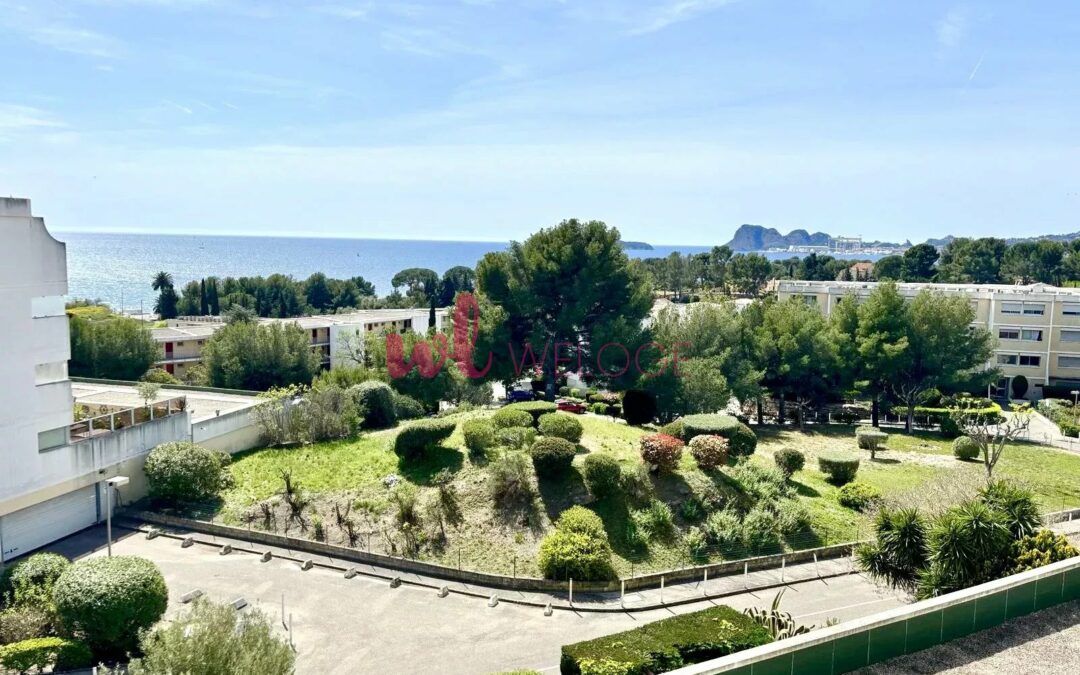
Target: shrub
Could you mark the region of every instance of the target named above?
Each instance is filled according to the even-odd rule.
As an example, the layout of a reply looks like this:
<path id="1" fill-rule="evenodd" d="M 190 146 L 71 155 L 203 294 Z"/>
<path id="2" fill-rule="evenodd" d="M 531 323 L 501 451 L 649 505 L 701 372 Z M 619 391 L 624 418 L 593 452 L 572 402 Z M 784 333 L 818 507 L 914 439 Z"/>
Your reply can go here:
<path id="1" fill-rule="evenodd" d="M 661 427 L 660 432 L 661 433 L 675 437 L 685 442 L 687 439 L 685 435 L 685 425 L 682 419 L 677 419 Z"/>
<path id="2" fill-rule="evenodd" d="M 688 522 L 696 523 L 701 521 L 707 516 L 707 510 L 705 505 L 701 498 L 696 495 L 691 495 L 680 503 L 679 508 L 679 514 L 682 519 Z"/>
<path id="3" fill-rule="evenodd" d="M 756 449 L 757 437 L 751 429 L 736 418 L 729 415 L 719 414 L 687 415 L 680 420 L 683 424 L 683 433 L 682 438 L 687 441 L 698 435 L 720 435 L 728 440 L 730 454 L 735 457 L 752 455 Z"/>
<path id="4" fill-rule="evenodd" d="M 52 591 L 56 581 L 70 565 L 68 559 L 61 555 L 53 553 L 38 553 L 7 567 L 0 574 L 0 605 L 19 605 L 31 602 L 51 602 Z"/>
<path id="5" fill-rule="evenodd" d="M 528 460 L 525 454 L 520 452 L 508 452 L 492 462 L 489 469 L 490 473 L 491 496 L 496 503 L 507 507 L 524 505 L 530 503 L 534 496 Z"/>
<path id="6" fill-rule="evenodd" d="M 576 453 L 576 446 L 568 440 L 555 436 L 546 436 L 536 441 L 532 446 L 530 452 L 537 474 L 543 476 L 553 476 L 561 474 L 569 470 L 571 466 Z"/>
<path id="7" fill-rule="evenodd" d="M 628 424 L 639 425 L 651 422 L 656 416 L 657 409 L 655 397 L 648 392 L 637 389 L 631 389 L 625 392 L 622 401 L 622 413 Z"/>
<path id="8" fill-rule="evenodd" d="M 703 561 L 708 558 L 708 543 L 707 536 L 701 528 L 695 526 L 690 528 L 686 533 L 683 541 L 689 555 L 693 560 Z"/>
<path id="9" fill-rule="evenodd" d="M 538 429 L 542 435 L 561 438 L 573 443 L 580 441 L 583 431 L 583 426 L 578 419 L 569 414 L 559 412 L 543 414 L 539 419 Z"/>
<path id="10" fill-rule="evenodd" d="M 501 408 L 492 416 L 491 420 L 495 427 L 499 428 L 522 427 L 531 427 L 533 423 L 532 415 L 526 411 L 508 405 Z"/>
<path id="11" fill-rule="evenodd" d="M 792 488 L 787 482 L 780 470 L 774 467 L 759 466 L 744 460 L 738 463 L 731 472 L 731 476 L 741 492 L 751 497 L 753 502 L 773 502 L 790 496 Z"/>
<path id="12" fill-rule="evenodd" d="M 450 436 L 456 428 L 456 421 L 446 418 L 433 418 L 413 422 L 404 427 L 396 436 L 394 444 L 394 452 L 401 457 L 415 457 L 421 455 L 435 447 Z"/>
<path id="13" fill-rule="evenodd" d="M 471 419 L 462 423 L 462 432 L 465 445 L 470 452 L 476 454 L 482 454 L 496 445 L 495 429 L 491 421 L 484 419 Z"/>
<path id="14" fill-rule="evenodd" d="M 164 443 L 151 450 L 146 459 L 144 467 L 151 495 L 158 498 L 180 502 L 205 500 L 214 497 L 221 488 L 228 456 L 185 441 Z"/>
<path id="15" fill-rule="evenodd" d="M 165 370 L 160 368 L 151 368 L 140 378 L 142 382 L 147 382 L 166 385 L 174 385 L 181 384 L 180 380 Z"/>
<path id="16" fill-rule="evenodd" d="M 523 426 L 521 427 L 509 427 L 496 429 L 495 434 L 496 442 L 500 445 L 513 450 L 528 450 L 536 439 L 536 431 L 530 426 Z"/>
<path id="17" fill-rule="evenodd" d="M 564 512 L 556 522 L 555 531 L 547 535 L 541 543 L 537 564 L 546 579 L 607 580 L 614 576 L 611 560 L 611 549 L 601 520 L 596 514 L 580 506 L 574 506 Z"/>
<path id="18" fill-rule="evenodd" d="M 838 495 L 838 501 L 841 505 L 857 511 L 863 511 L 882 496 L 880 492 L 877 488 L 865 483 L 855 482 L 851 482 L 842 486 Z"/>
<path id="19" fill-rule="evenodd" d="M 977 496 L 979 500 L 1001 515 L 1012 536 L 1018 538 L 1034 534 L 1041 524 L 1041 515 L 1033 493 L 1029 490 L 1015 483 L 1005 480 L 995 480 L 989 482 L 980 489 Z"/>
<path id="20" fill-rule="evenodd" d="M 980 456 L 981 449 L 978 443 L 973 439 L 967 436 L 959 436 L 952 442 L 952 448 L 954 456 L 958 459 L 964 461 L 969 461 L 974 460 Z"/>
<path id="21" fill-rule="evenodd" d="M 877 450 L 882 449 L 882 447 L 888 439 L 889 435 L 869 425 L 862 425 L 856 428 L 856 436 L 857 444 L 860 449 L 870 450 L 871 458 L 873 459 Z"/>
<path id="22" fill-rule="evenodd" d="M 763 506 L 756 506 L 747 513 L 743 519 L 742 526 L 742 544 L 752 551 L 756 551 L 777 546 L 779 542 L 779 525 L 777 515 Z"/>
<path id="23" fill-rule="evenodd" d="M 671 507 L 664 502 L 653 498 L 644 509 L 632 511 L 630 515 L 635 528 L 646 540 L 657 538 L 669 538 L 675 529 L 674 519 Z"/>
<path id="24" fill-rule="evenodd" d="M 628 499 L 637 502 L 643 502 L 651 498 L 653 491 L 652 482 L 648 468 L 641 464 L 636 464 L 630 467 L 623 468 L 620 477 L 620 483 L 623 491 Z"/>
<path id="25" fill-rule="evenodd" d="M 363 426 L 370 429 L 388 428 L 394 426 L 397 421 L 393 390 L 386 383 L 371 380 L 351 387 L 347 390 L 352 396 L 364 421 Z"/>
<path id="26" fill-rule="evenodd" d="M 713 544 L 725 548 L 740 546 L 742 537 L 742 524 L 738 514 L 731 510 L 716 511 L 709 515 L 705 522 L 704 529 L 710 540 Z"/>
<path id="27" fill-rule="evenodd" d="M 425 416 L 426 411 L 422 403 L 414 398 L 394 391 L 393 398 L 395 415 L 398 420 L 408 420 L 417 419 Z"/>
<path id="28" fill-rule="evenodd" d="M 116 556 L 84 559 L 72 564 L 59 578 L 53 591 L 58 614 L 64 626 L 76 637 L 84 641 L 98 657 L 120 657 L 136 649 L 139 631 L 148 629 L 160 619 L 166 609 L 168 593 L 164 579 L 156 566 L 148 560 L 130 556 Z"/>
<path id="29" fill-rule="evenodd" d="M 1080 555 L 1079 551 L 1073 546 L 1064 535 L 1057 534 L 1049 530 L 1043 529 L 1036 534 L 1023 537 L 1013 543 L 1012 548 L 1013 567 L 1010 573 L 1014 574 L 1034 569 L 1056 562 Z"/>
<path id="30" fill-rule="evenodd" d="M 126 672 L 130 675 L 157 675 L 165 673 L 202 673 L 220 675 L 231 673 L 257 673 L 261 675 L 288 675 L 294 672 L 295 655 L 287 643 L 277 636 L 273 622 L 258 609 L 247 609 L 242 614 L 229 605 L 213 603 L 200 598 L 186 613 L 144 635 L 141 640 L 143 656 L 132 660 Z"/>
<path id="31" fill-rule="evenodd" d="M 728 458 L 728 441 L 721 436 L 709 435 L 701 435 L 691 438 L 689 445 L 690 453 L 701 470 L 713 469 L 726 463 Z"/>
<path id="32" fill-rule="evenodd" d="M 531 401 L 527 402 L 513 403 L 503 407 L 526 412 L 531 416 L 530 425 L 536 426 L 541 416 L 548 413 L 552 413 L 557 411 L 557 406 L 554 402 L 544 401 Z"/>
<path id="33" fill-rule="evenodd" d="M 566 397 L 570 395 L 571 389 L 569 386 L 559 386 L 557 391 L 559 396 Z"/>
<path id="34" fill-rule="evenodd" d="M 780 533 L 786 537 L 809 529 L 811 522 L 809 509 L 796 499 L 783 499 L 775 503 L 776 525 Z"/>
<path id="35" fill-rule="evenodd" d="M 774 453 L 774 461 L 778 469 L 784 474 L 785 478 L 789 478 L 796 472 L 803 469 L 805 462 L 805 458 L 804 454 L 797 450 L 790 448 L 784 448 Z"/>
<path id="36" fill-rule="evenodd" d="M 55 634 L 58 622 L 51 596 L 45 599 L 39 599 L 35 596 L 35 601 L 12 606 L 0 612 L 0 645 L 27 640 L 38 637 L 45 637 Z"/>
<path id="37" fill-rule="evenodd" d="M 584 481 L 591 494 L 598 498 L 602 498 L 617 494 L 620 486 L 622 474 L 619 464 L 615 457 L 606 453 L 595 453 L 587 455 L 582 465 Z"/>
<path id="38" fill-rule="evenodd" d="M 620 675 L 640 675 L 666 672 L 690 664 L 698 663 L 773 642 L 768 630 L 743 614 L 727 606 L 716 606 L 704 610 L 663 619 L 635 629 L 591 640 L 563 646 L 559 671 L 565 675 L 586 675 L 594 664 L 604 664 L 609 670 L 593 670 L 594 673 L 610 673 Z"/>
<path id="39" fill-rule="evenodd" d="M 610 405 L 606 403 L 602 402 L 595 402 L 590 404 L 589 411 L 594 414 L 599 415 L 605 416 L 609 414 Z"/>
<path id="40" fill-rule="evenodd" d="M 843 485 L 852 481 L 856 476 L 860 461 L 856 456 L 844 454 L 834 454 L 832 455 L 819 455 L 818 460 L 820 470 L 827 475 L 829 482 L 838 485 Z"/>
<path id="41" fill-rule="evenodd" d="M 641 437 L 640 444 L 640 453 L 643 461 L 654 470 L 661 471 L 673 471 L 678 465 L 682 452 L 683 442 L 677 438 L 663 434 L 649 434 Z"/>
<path id="42" fill-rule="evenodd" d="M 0 669 L 13 671 L 21 673 L 33 670 L 43 672 L 50 667 L 56 672 L 88 668 L 94 664 L 93 656 L 87 645 L 81 642 L 57 637 L 40 637 L 0 646 Z"/>

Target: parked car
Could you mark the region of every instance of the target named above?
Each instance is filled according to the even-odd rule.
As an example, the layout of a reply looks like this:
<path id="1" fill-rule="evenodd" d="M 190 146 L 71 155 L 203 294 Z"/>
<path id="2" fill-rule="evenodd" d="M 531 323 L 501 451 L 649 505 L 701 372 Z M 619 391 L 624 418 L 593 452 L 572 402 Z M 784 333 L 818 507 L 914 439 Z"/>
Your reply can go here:
<path id="1" fill-rule="evenodd" d="M 514 402 L 525 402 L 533 400 L 533 392 L 520 389 L 512 389 L 507 392 L 506 398 L 507 402 L 513 403 Z"/>
<path id="2" fill-rule="evenodd" d="M 557 410 L 577 414 L 584 414 L 586 411 L 586 404 L 580 401 L 565 399 L 556 400 Z"/>

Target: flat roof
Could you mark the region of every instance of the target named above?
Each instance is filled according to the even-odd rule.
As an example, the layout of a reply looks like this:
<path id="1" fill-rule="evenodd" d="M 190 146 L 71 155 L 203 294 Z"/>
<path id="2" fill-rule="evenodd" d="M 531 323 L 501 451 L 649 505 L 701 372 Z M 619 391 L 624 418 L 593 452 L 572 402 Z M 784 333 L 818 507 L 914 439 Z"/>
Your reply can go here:
<path id="1" fill-rule="evenodd" d="M 258 322 L 263 324 L 282 323 L 294 323 L 306 330 L 321 328 L 328 328 L 335 325 L 348 325 L 401 320 L 405 319 L 427 317 L 429 310 L 425 308 L 406 308 L 399 309 L 361 310 L 345 313 L 282 318 L 258 318 Z M 224 320 L 220 317 L 208 316 L 173 320 L 172 325 L 150 329 L 154 341 L 181 341 L 187 339 L 202 339 L 208 337 L 225 325 Z M 450 308 L 436 308 L 436 312 L 444 316 L 449 313 Z"/>
<path id="2" fill-rule="evenodd" d="M 965 291 L 995 293 L 1034 294 L 1060 294 L 1080 297 L 1080 288 L 1067 288 L 1038 283 L 1026 285 L 1014 284 L 979 284 L 957 283 L 907 282 L 897 282 L 896 287 L 901 290 L 920 290 L 924 289 L 946 291 Z M 819 281 L 776 279 L 771 282 L 775 287 L 804 288 L 823 288 L 855 291 L 865 289 L 872 289 L 882 282 L 868 281 Z"/>
<path id="3" fill-rule="evenodd" d="M 154 402 L 182 396 L 187 398 L 187 405 L 192 417 L 192 421 L 196 422 L 230 412 L 252 407 L 258 403 L 258 399 L 254 396 L 214 392 L 173 389 L 162 386 Z M 71 382 L 71 390 L 76 403 L 117 406 L 125 408 L 143 406 L 144 402 L 135 385 L 112 385 Z"/>

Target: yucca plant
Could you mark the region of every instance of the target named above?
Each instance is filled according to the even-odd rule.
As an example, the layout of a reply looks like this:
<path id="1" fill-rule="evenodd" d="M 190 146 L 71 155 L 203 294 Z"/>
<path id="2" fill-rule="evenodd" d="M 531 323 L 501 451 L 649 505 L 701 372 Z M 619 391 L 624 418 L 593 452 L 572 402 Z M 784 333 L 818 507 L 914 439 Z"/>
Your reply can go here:
<path id="1" fill-rule="evenodd" d="M 810 632 L 810 627 L 797 625 L 790 614 L 780 610 L 781 600 L 786 589 L 781 589 L 774 598 L 769 609 L 751 607 L 744 610 L 744 614 L 769 631 L 774 640 L 781 640 Z"/>

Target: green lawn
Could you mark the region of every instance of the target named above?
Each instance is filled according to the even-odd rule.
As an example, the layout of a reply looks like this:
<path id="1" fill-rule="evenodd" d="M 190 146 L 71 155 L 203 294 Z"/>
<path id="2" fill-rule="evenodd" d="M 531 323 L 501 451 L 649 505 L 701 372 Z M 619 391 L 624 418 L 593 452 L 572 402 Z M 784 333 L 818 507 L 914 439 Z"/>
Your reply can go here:
<path id="1" fill-rule="evenodd" d="M 536 555 L 540 541 L 561 512 L 573 504 L 584 504 L 601 515 L 616 555 L 615 565 L 620 574 L 689 564 L 681 534 L 691 525 L 679 515 L 679 506 L 695 497 L 708 504 L 737 498 L 738 488 L 730 478 L 730 468 L 706 473 L 698 469 L 687 451 L 677 472 L 652 478 L 654 495 L 671 506 L 679 529 L 675 536 L 651 542 L 647 551 L 633 550 L 625 543 L 629 512 L 623 500 L 592 500 L 577 469 L 590 452 L 609 452 L 629 469 L 639 463 L 638 441 L 647 431 L 593 415 L 579 417 L 585 429 L 574 470 L 562 478 L 535 482 L 537 497 L 531 506 L 509 513 L 495 507 L 490 496 L 488 462 L 469 458 L 458 429 L 445 445 L 421 463 L 402 463 L 390 449 L 396 430 L 365 433 L 357 439 L 298 448 L 256 450 L 236 456 L 232 468 L 236 484 L 224 492 L 218 517 L 229 523 L 265 526 L 255 512 L 264 500 L 278 508 L 277 530 L 287 521 L 280 502 L 283 470 L 311 497 L 311 513 L 318 513 L 331 543 L 342 543 L 344 535 L 335 525 L 335 511 L 348 512 L 362 534 L 357 546 L 397 554 L 393 508 L 384 479 L 392 475 L 418 488 L 421 514 L 437 492 L 430 479 L 442 468 L 452 472 L 461 520 L 439 528 L 425 515 L 421 558 L 472 569 L 537 576 Z M 826 482 L 817 467 L 816 456 L 823 451 L 850 450 L 863 458 L 857 479 L 875 486 L 890 500 L 933 508 L 956 501 L 975 488 L 984 475 L 982 464 L 953 459 L 950 442 L 931 434 L 890 434 L 887 446 L 875 462 L 856 448 L 852 427 L 833 427 L 812 433 L 770 428 L 757 429 L 760 445 L 750 461 L 772 467 L 774 452 L 788 446 L 806 453 L 806 467 L 792 477 L 799 499 L 810 512 L 813 532 L 800 545 L 848 541 L 869 534 L 869 517 L 838 505 L 837 488 Z M 994 475 L 1021 480 L 1034 491 L 1046 511 L 1080 506 L 1080 456 L 1041 446 L 1018 444 L 1007 449 Z M 313 536 L 313 529 L 290 525 L 292 536 Z M 462 419 L 491 412 L 474 412 L 461 415 Z"/>

